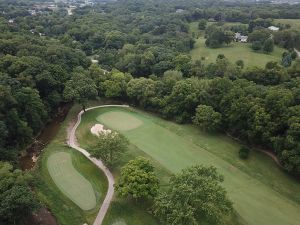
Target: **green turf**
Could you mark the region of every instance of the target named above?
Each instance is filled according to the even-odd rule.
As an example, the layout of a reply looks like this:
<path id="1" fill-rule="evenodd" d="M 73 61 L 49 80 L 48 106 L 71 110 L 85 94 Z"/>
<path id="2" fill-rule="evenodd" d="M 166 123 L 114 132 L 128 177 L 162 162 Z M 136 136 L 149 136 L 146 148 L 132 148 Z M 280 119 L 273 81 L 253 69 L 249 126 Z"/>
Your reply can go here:
<path id="1" fill-rule="evenodd" d="M 204 62 L 206 64 L 215 62 L 218 55 L 220 54 L 224 54 L 226 58 L 227 58 L 233 63 L 240 59 L 244 61 L 245 67 L 256 66 L 260 67 L 264 67 L 268 61 L 274 61 L 279 62 L 283 53 L 284 49 L 275 46 L 273 53 L 267 54 L 253 51 L 250 46 L 250 43 L 239 43 L 235 42 L 228 45 L 228 46 L 224 45 L 223 47 L 217 48 L 210 48 L 206 47 L 205 42 L 205 38 L 201 35 L 196 41 L 194 48 L 191 50 L 190 54 L 193 60 L 200 60 L 203 58 L 205 59 Z"/>
<path id="2" fill-rule="evenodd" d="M 116 220 L 113 224 L 114 225 L 127 225 L 127 223 L 122 219 L 118 219 L 120 220 Z"/>
<path id="3" fill-rule="evenodd" d="M 127 113 L 123 112 L 108 112 L 110 113 L 105 113 L 96 118 L 99 122 L 106 121 L 106 125 L 110 128 L 114 130 L 118 130 L 123 131 L 134 129 L 142 125 L 142 121 L 141 121 Z"/>
<path id="4" fill-rule="evenodd" d="M 293 29 L 300 30 L 300 19 L 275 19 L 274 22 L 276 23 L 287 24 L 291 25 L 291 29 Z"/>
<path id="5" fill-rule="evenodd" d="M 70 121 L 76 117 L 77 113 L 81 110 L 80 106 L 76 105 L 70 111 L 57 136 L 43 151 L 39 158 L 37 167 L 34 171 L 34 176 L 36 177 L 35 190 L 36 193 L 41 202 L 47 206 L 47 207 L 55 217 L 59 225 L 81 225 L 85 223 L 92 224 L 96 216 L 107 191 L 107 180 L 104 174 L 96 166 L 80 153 L 66 146 L 66 131 Z M 64 152 L 71 155 L 72 163 L 75 169 L 91 184 L 96 197 L 96 206 L 91 210 L 83 210 L 65 195 L 61 191 L 53 181 L 49 173 L 47 165 L 48 158 L 54 154 Z"/>
<path id="6" fill-rule="evenodd" d="M 70 153 L 64 152 L 57 152 L 59 153 L 54 153 L 48 157 L 47 164 L 48 169 L 49 173 L 53 180 L 60 190 L 83 210 L 89 210 L 93 209 L 96 205 L 96 198 L 91 183 L 88 181 L 79 173 L 77 171 L 72 164 L 72 161 Z"/>
<path id="7" fill-rule="evenodd" d="M 240 43 L 234 42 L 229 45 L 225 45 L 219 48 L 208 48 L 205 44 L 204 31 L 198 31 L 198 22 L 191 22 L 190 25 L 190 32 L 194 37 L 196 42 L 193 49 L 190 52 L 193 61 L 205 59 L 204 62 L 205 64 L 214 63 L 216 59 L 219 54 L 224 54 L 226 58 L 227 58 L 233 63 L 240 59 L 244 61 L 245 67 L 256 66 L 260 67 L 264 67 L 268 61 L 275 61 L 280 62 L 284 49 L 275 46 L 273 53 L 268 54 L 261 52 L 252 51 L 250 43 Z M 228 26 L 242 24 L 240 23 L 230 23 L 226 22 L 223 26 L 225 27 Z M 211 22 L 207 24 L 212 24 Z"/>
<path id="8" fill-rule="evenodd" d="M 130 114 L 144 123 L 138 128 L 126 131 L 121 131 L 141 153 L 148 156 L 152 159 L 157 162 L 157 166 L 165 169 L 171 172 L 176 172 L 185 167 L 197 164 L 213 165 L 217 167 L 220 173 L 224 175 L 225 179 L 224 185 L 234 203 L 234 207 L 239 215 L 249 224 L 258 225 L 262 224 L 283 225 L 294 225 L 298 223 L 300 219 L 300 186 L 298 182 L 288 177 L 285 173 L 281 171 L 271 159 L 261 153 L 253 152 L 249 160 L 243 161 L 238 158 L 238 150 L 241 145 L 222 135 L 210 135 L 201 132 L 193 126 L 185 125 L 178 125 L 141 112 L 130 109 L 104 108 L 88 112 L 83 117 L 83 123 L 80 129 L 83 129 L 88 123 L 97 122 L 96 118 L 103 113 L 114 112 L 125 112 Z M 101 120 L 103 124 L 109 127 L 109 121 Z M 117 207 L 113 207 L 112 212 L 118 212 Z M 139 224 L 137 223 L 130 223 L 126 220 L 127 224 Z"/>

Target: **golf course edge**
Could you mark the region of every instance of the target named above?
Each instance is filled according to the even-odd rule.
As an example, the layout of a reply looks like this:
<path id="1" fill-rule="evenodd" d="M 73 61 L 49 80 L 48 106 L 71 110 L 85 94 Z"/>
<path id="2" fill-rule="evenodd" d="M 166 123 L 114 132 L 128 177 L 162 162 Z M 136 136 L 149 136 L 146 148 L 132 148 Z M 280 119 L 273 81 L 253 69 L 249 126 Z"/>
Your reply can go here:
<path id="1" fill-rule="evenodd" d="M 77 117 L 77 121 L 68 134 L 68 145 L 72 148 L 80 152 L 81 153 L 92 162 L 101 170 L 102 170 L 106 177 L 108 181 L 108 189 L 104 200 L 101 206 L 93 225 L 101 225 L 107 212 L 112 200 L 114 193 L 114 185 L 115 181 L 113 176 L 109 169 L 105 166 L 103 162 L 99 159 L 92 157 L 88 151 L 80 147 L 76 140 L 76 130 L 81 122 L 81 116 L 87 111 L 92 110 L 97 108 L 112 107 L 122 107 L 127 108 L 130 106 L 126 105 L 98 105 L 100 106 L 96 106 L 88 108 L 84 111 L 82 110 L 78 113 Z"/>

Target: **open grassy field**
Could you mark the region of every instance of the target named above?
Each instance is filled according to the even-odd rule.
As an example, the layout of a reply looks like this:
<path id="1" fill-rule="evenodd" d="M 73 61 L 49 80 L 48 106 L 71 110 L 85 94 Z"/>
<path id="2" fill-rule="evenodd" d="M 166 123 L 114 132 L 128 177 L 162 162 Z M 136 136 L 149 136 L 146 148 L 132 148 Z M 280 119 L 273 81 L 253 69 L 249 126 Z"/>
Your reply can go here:
<path id="1" fill-rule="evenodd" d="M 274 22 L 277 23 L 285 24 L 289 24 L 291 25 L 291 29 L 295 29 L 300 30 L 300 19 L 275 19 Z"/>
<path id="2" fill-rule="evenodd" d="M 264 67 L 267 62 L 273 61 L 280 62 L 284 49 L 275 46 L 273 53 L 268 54 L 261 52 L 257 52 L 251 49 L 251 43 L 240 43 L 234 42 L 228 45 L 224 45 L 223 47 L 217 48 L 208 48 L 205 44 L 204 31 L 199 31 L 197 27 L 198 22 L 194 22 L 190 24 L 190 32 L 195 34 L 194 37 L 196 41 L 194 48 L 190 52 L 193 61 L 200 60 L 204 59 L 204 64 L 215 63 L 216 59 L 219 54 L 224 54 L 226 58 L 227 58 L 233 63 L 240 59 L 244 61 L 245 67 L 256 66 L 260 67 Z M 224 26 L 227 26 L 235 24 L 241 24 L 239 23 L 225 23 Z"/>
<path id="3" fill-rule="evenodd" d="M 190 53 L 191 57 L 192 57 L 193 61 L 198 60 L 205 59 L 204 62 L 206 64 L 215 62 L 218 55 L 220 54 L 224 54 L 226 58 L 227 58 L 233 63 L 240 59 L 244 61 L 245 67 L 256 66 L 260 67 L 264 67 L 268 61 L 273 61 L 280 62 L 282 54 L 284 51 L 284 49 L 275 46 L 273 53 L 267 54 L 253 51 L 251 48 L 249 43 L 239 43 L 235 42 L 228 45 L 229 46 L 224 46 L 220 48 L 210 48 L 206 47 L 205 42 L 205 38 L 201 35 L 196 41 L 194 48 Z"/>
<path id="4" fill-rule="evenodd" d="M 106 178 L 100 170 L 80 153 L 70 148 L 65 144 L 67 135 L 66 133 L 67 127 L 70 121 L 79 111 L 80 107 L 76 106 L 71 109 L 71 110 L 65 121 L 62 125 L 58 135 L 43 151 L 39 158 L 37 167 L 35 168 L 34 175 L 37 179 L 35 187 L 35 191 L 38 197 L 50 210 L 56 218 L 60 225 L 81 225 L 85 223 L 92 224 L 97 214 L 107 190 L 107 182 Z M 64 191 L 56 185 L 49 172 L 48 168 L 49 158 L 50 160 L 50 164 L 57 163 L 60 159 L 56 159 L 52 162 L 54 156 L 63 156 L 69 155 L 69 160 L 68 165 L 56 165 L 59 166 L 63 166 L 67 171 L 64 170 L 63 177 L 57 178 L 59 179 L 63 178 L 68 180 L 67 176 L 76 172 L 76 176 L 80 176 L 81 181 L 86 182 L 92 186 L 86 189 L 90 192 L 92 192 L 96 201 L 96 206 L 94 203 L 93 197 L 88 201 L 87 208 L 91 208 L 93 204 L 95 206 L 91 209 L 87 210 L 83 210 L 76 204 L 71 200 L 69 195 L 65 191 L 69 193 L 69 189 Z M 71 182 L 73 186 L 69 188 L 74 189 L 76 184 L 69 180 L 59 181 L 61 182 Z M 85 201 L 82 195 L 80 199 Z M 77 196 L 78 199 L 81 196 Z M 90 193 L 87 197 L 89 198 Z"/>
<path id="5" fill-rule="evenodd" d="M 147 156 L 154 164 L 164 185 L 169 175 L 189 166 L 197 164 L 214 165 L 225 178 L 224 185 L 228 192 L 230 198 L 234 203 L 234 207 L 240 217 L 230 218 L 228 224 L 239 224 L 242 220 L 244 224 L 251 224 L 294 225 L 300 222 L 300 184 L 280 170 L 269 157 L 259 152 L 252 152 L 250 159 L 245 161 L 238 159 L 238 152 L 240 144 L 223 135 L 215 135 L 204 133 L 190 125 L 180 125 L 164 120 L 152 115 L 132 109 L 108 108 L 103 108 L 90 111 L 83 115 L 82 122 L 77 133 L 80 143 L 87 148 L 92 145 L 95 139 L 88 129 L 96 123 L 102 122 L 108 128 L 115 129 L 119 126 L 123 127 L 127 120 L 126 115 L 131 121 L 133 117 L 140 122 L 138 127 L 118 130 L 127 137 L 131 143 L 130 149 L 125 158 L 129 159 L 137 155 Z M 112 225 L 121 221 L 129 225 L 137 225 L 141 223 L 149 225 L 158 223 L 146 212 L 147 206 L 146 202 L 137 205 L 117 198 L 113 204 L 105 221 L 105 225 Z M 122 124 L 116 125 L 111 122 L 115 119 Z"/>

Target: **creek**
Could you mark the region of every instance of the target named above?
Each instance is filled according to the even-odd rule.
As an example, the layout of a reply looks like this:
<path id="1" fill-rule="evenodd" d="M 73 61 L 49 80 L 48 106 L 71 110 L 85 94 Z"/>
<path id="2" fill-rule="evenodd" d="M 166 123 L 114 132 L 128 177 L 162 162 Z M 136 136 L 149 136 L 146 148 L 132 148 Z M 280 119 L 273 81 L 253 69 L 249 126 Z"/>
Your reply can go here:
<path id="1" fill-rule="evenodd" d="M 19 159 L 19 164 L 22 170 L 24 171 L 33 169 L 37 161 L 40 154 L 43 150 L 57 135 L 62 123 L 65 119 L 71 107 L 71 104 L 62 104 L 57 110 L 55 115 L 50 122 L 47 123 L 39 135 L 33 139 L 33 142 L 26 148 L 25 153 Z M 51 213 L 46 207 L 42 207 L 35 213 L 28 216 L 23 222 L 26 225 L 58 225 L 58 224 L 55 218 Z"/>

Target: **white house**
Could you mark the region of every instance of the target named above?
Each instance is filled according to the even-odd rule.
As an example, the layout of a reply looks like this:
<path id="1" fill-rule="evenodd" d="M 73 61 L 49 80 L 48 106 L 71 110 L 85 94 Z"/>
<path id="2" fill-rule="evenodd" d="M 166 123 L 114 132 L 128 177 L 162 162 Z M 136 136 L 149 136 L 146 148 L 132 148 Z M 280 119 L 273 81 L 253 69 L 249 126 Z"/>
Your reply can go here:
<path id="1" fill-rule="evenodd" d="M 239 33 L 235 33 L 235 38 L 234 36 L 235 41 L 239 41 L 241 37 L 241 34 Z"/>
<path id="2" fill-rule="evenodd" d="M 280 28 L 273 26 L 268 27 L 269 30 L 274 31 L 278 31 L 279 29 Z"/>
<path id="3" fill-rule="evenodd" d="M 235 40 L 237 42 L 247 43 L 248 39 L 248 36 L 241 35 L 240 33 L 235 33 L 234 41 Z"/>
<path id="4" fill-rule="evenodd" d="M 35 16 L 37 13 L 35 9 L 30 10 L 32 9 L 28 10 L 29 13 L 33 16 Z"/>
<path id="5" fill-rule="evenodd" d="M 247 43 L 248 39 L 248 36 L 241 36 L 240 41 L 240 42 L 245 43 Z"/>

